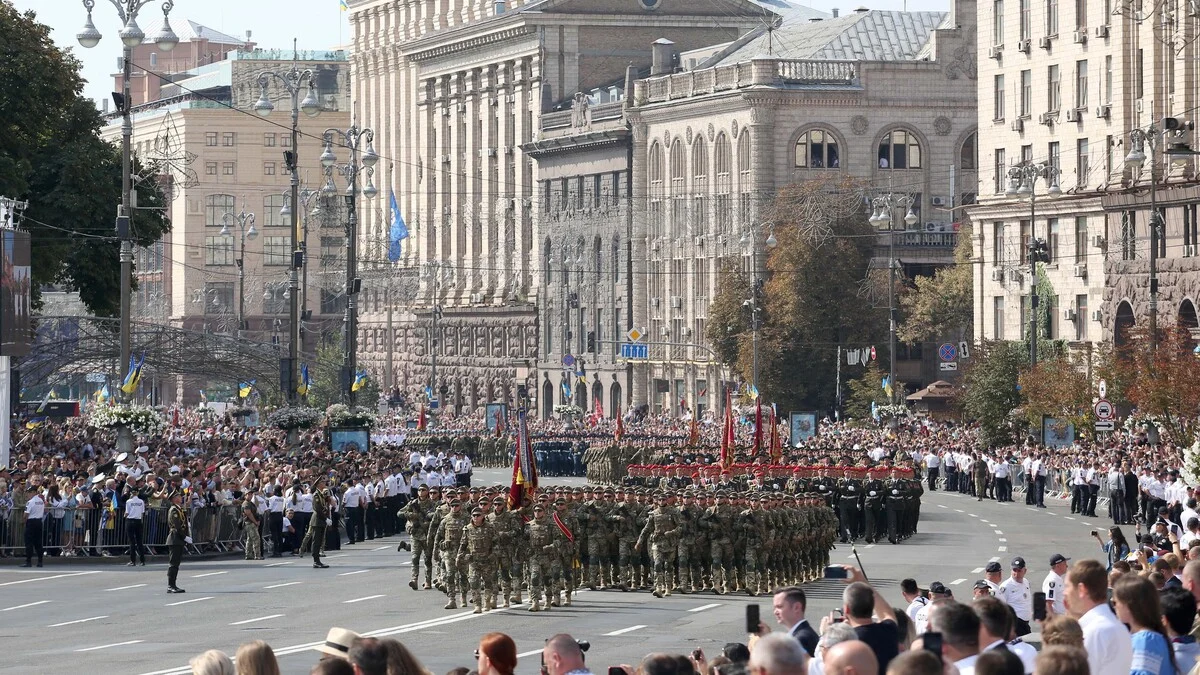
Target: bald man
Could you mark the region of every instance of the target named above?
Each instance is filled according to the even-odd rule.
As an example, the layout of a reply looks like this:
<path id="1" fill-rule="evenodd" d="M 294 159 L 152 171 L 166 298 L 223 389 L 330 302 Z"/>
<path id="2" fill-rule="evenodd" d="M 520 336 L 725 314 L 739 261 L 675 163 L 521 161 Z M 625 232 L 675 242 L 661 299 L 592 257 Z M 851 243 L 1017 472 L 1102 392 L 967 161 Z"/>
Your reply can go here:
<path id="1" fill-rule="evenodd" d="M 748 671 L 760 670 L 763 675 L 808 675 L 808 655 L 798 641 L 789 635 L 778 633 L 771 633 L 757 641 L 751 653 Z M 877 675 L 875 672 L 865 675 Z"/>
<path id="2" fill-rule="evenodd" d="M 859 640 L 852 640 L 837 644 L 825 651 L 823 657 L 824 671 L 825 675 L 878 675 L 879 671 L 878 661 L 872 649 L 865 643 Z"/>

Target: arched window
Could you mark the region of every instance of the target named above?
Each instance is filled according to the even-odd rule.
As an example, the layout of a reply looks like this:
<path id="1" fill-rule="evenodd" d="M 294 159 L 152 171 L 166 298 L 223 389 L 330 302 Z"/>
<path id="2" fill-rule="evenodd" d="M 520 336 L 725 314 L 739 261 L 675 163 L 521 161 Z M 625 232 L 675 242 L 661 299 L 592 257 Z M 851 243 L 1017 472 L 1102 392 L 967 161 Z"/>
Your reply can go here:
<path id="1" fill-rule="evenodd" d="M 717 136 L 714 145 L 714 211 L 717 234 L 726 234 L 732 229 L 732 204 L 731 200 L 732 184 L 732 157 L 729 138 L 723 132 Z"/>
<path id="2" fill-rule="evenodd" d="M 612 259 L 613 282 L 615 283 L 619 282 L 621 277 L 620 250 L 620 236 L 615 234 L 612 243 L 612 252 L 611 261 Z"/>
<path id="3" fill-rule="evenodd" d="M 878 160 L 880 169 L 921 169 L 921 149 L 919 140 L 915 134 L 902 130 L 895 130 L 884 135 L 880 142 L 878 152 Z"/>
<path id="4" fill-rule="evenodd" d="M 549 284 L 552 279 L 552 248 L 551 239 L 547 237 L 544 243 L 544 264 L 545 268 L 544 273 L 544 283 Z"/>
<path id="5" fill-rule="evenodd" d="M 683 231 L 686 226 L 687 208 L 686 179 L 686 153 L 681 141 L 677 138 L 672 144 L 670 152 L 669 166 L 671 186 L 672 208 L 671 220 L 672 236 Z"/>
<path id="6" fill-rule="evenodd" d="M 602 269 L 602 238 L 596 235 L 593 242 L 594 256 L 594 275 L 597 282 L 600 280 Z"/>
<path id="7" fill-rule="evenodd" d="M 751 153 L 749 132 L 743 129 L 739 136 L 737 149 L 739 180 L 739 222 L 743 226 L 749 223 L 752 218 Z"/>
<path id="8" fill-rule="evenodd" d="M 655 141 L 649 151 L 647 172 L 649 179 L 649 224 L 650 236 L 655 237 L 660 235 L 663 223 L 663 200 L 665 196 L 665 172 L 662 146 Z"/>
<path id="9" fill-rule="evenodd" d="M 692 151 L 693 189 L 692 221 L 694 234 L 700 235 L 708 232 L 708 214 L 707 207 L 708 185 L 708 174 L 709 170 L 706 144 L 703 137 L 696 137 Z"/>
<path id="10" fill-rule="evenodd" d="M 959 157 L 959 167 L 964 170 L 975 170 L 978 168 L 977 159 L 977 134 L 973 132 L 969 135 L 960 148 Z"/>
<path id="11" fill-rule="evenodd" d="M 830 132 L 820 129 L 814 129 L 801 134 L 797 141 L 795 149 L 795 167 L 800 168 L 811 168 L 815 169 L 830 168 L 839 168 L 840 164 L 839 146 L 836 137 Z"/>

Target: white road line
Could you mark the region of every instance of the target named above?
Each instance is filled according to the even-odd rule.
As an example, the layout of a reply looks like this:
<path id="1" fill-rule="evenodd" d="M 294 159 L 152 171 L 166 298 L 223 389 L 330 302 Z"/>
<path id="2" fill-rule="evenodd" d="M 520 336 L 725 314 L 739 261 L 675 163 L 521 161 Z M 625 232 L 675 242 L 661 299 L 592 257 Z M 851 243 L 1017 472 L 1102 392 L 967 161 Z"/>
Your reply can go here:
<path id="1" fill-rule="evenodd" d="M 968 514 L 969 516 L 974 518 L 978 518 L 979 517 L 975 514 Z"/>
<path id="2" fill-rule="evenodd" d="M 534 655 L 539 654 L 544 650 L 540 649 L 532 650 L 528 652 L 518 654 L 517 657 L 518 659 Z"/>
<path id="3" fill-rule="evenodd" d="M 86 572 L 68 573 L 49 576 L 32 578 L 0 583 L 0 587 L 14 585 L 29 583 L 40 581 L 80 576 L 85 575 L 99 574 L 101 571 L 88 571 Z"/>
<path id="4" fill-rule="evenodd" d="M 1000 557 L 996 556 L 991 558 L 990 558 L 989 562 L 998 562 L 1000 559 Z"/>
<path id="5" fill-rule="evenodd" d="M 413 564 L 411 560 L 409 560 L 401 563 L 401 566 L 410 566 Z"/>
<path id="6" fill-rule="evenodd" d="M 955 509 L 956 512 L 960 513 L 964 513 L 964 510 L 960 509 Z"/>
<path id="7" fill-rule="evenodd" d="M 966 581 L 966 579 L 964 578 L 960 578 L 950 582 L 950 585 L 958 585 Z"/>
<path id="8" fill-rule="evenodd" d="M 692 613 L 699 612 L 718 607 L 722 605 L 722 603 L 711 603 L 687 610 L 688 612 Z"/>
<path id="9" fill-rule="evenodd" d="M 972 570 L 972 574 L 976 574 L 984 572 L 985 568 L 981 567 Z"/>
<path id="10" fill-rule="evenodd" d="M 1092 524 L 1088 522 L 1084 522 L 1081 524 L 1084 524 L 1086 526 L 1091 526 Z"/>
<path id="11" fill-rule="evenodd" d="M 1032 511 L 1037 512 L 1039 509 L 1032 507 L 1026 507 L 1028 511 L 1029 510 Z"/>
<path id="12" fill-rule="evenodd" d="M 390 546 L 382 546 L 370 550 L 374 551 L 378 551 L 385 550 L 391 548 Z"/>
<path id="13" fill-rule="evenodd" d="M 204 597 L 196 598 L 184 601 L 181 601 L 173 603 L 169 603 L 165 606 L 176 606 L 209 600 L 214 599 L 215 596 L 206 596 Z"/>
<path id="14" fill-rule="evenodd" d="M 87 652 L 121 646 L 131 645 L 140 643 L 144 640 L 132 640 L 123 642 L 103 645 L 79 649 L 75 650 L 75 652 Z"/>
<path id="15" fill-rule="evenodd" d="M 646 627 L 645 625 L 637 625 L 630 627 L 604 634 L 606 636 L 617 636 L 629 633 L 635 631 L 639 630 Z"/>
<path id="16" fill-rule="evenodd" d="M 275 614 L 266 616 L 229 623 L 228 625 L 233 626 L 243 625 L 256 622 L 279 618 L 283 617 L 283 614 Z"/>
<path id="17" fill-rule="evenodd" d="M 340 553 L 341 554 L 329 555 L 322 555 L 322 558 L 329 559 L 348 557 L 348 554 Z"/>
<path id="18" fill-rule="evenodd" d="M 304 583 L 299 581 L 294 581 L 292 582 L 288 582 L 271 585 L 265 586 L 264 589 L 272 589 L 294 585 Z"/>
<path id="19" fill-rule="evenodd" d="M 999 546 L 997 549 L 998 552 L 1005 552 L 1008 550 L 1007 546 Z"/>
<path id="20" fill-rule="evenodd" d="M 1007 542 L 1007 538 L 1001 537 L 999 539 L 998 537 L 998 542 Z"/>
<path id="21" fill-rule="evenodd" d="M 358 570 L 356 571 L 347 572 L 343 573 L 339 573 L 338 576 L 343 576 L 354 575 L 368 572 L 371 570 Z"/>
<path id="22" fill-rule="evenodd" d="M 1070 520 L 1076 520 L 1076 518 L 1071 516 L 1064 516 L 1065 519 Z"/>
<path id="23" fill-rule="evenodd" d="M 877 545 L 875 544 L 869 544 L 864 547 L 864 548 L 869 549 L 873 548 Z"/>
<path id="24" fill-rule="evenodd" d="M 108 618 L 110 618 L 106 615 L 102 616 L 99 616 L 54 624 L 47 626 L 52 628 L 81 623 Z"/>
<path id="25" fill-rule="evenodd" d="M 948 508 L 946 505 L 942 504 L 937 504 L 938 507 L 943 508 Z"/>
<path id="26" fill-rule="evenodd" d="M 998 535 L 1002 535 L 1003 533 L 1003 531 L 998 529 L 995 529 L 994 532 Z"/>
<path id="27" fill-rule="evenodd" d="M 293 564 L 297 561 L 286 561 L 282 562 L 273 563 L 265 565 L 265 567 L 274 567 Z"/>
<path id="28" fill-rule="evenodd" d="M 220 571 L 216 572 L 212 572 L 194 575 L 191 576 L 191 578 L 199 578 L 227 574 L 227 571 Z"/>
<path id="29" fill-rule="evenodd" d="M 49 603 L 49 600 L 42 600 L 21 605 L 0 609 L 0 612 L 4 612 L 36 606 Z"/>
<path id="30" fill-rule="evenodd" d="M 343 604 L 350 604 L 368 600 L 386 597 L 384 594 L 379 594 L 377 595 L 373 595 L 360 598 L 343 601 Z"/>
<path id="31" fill-rule="evenodd" d="M 125 590 L 142 587 L 146 586 L 148 584 L 136 584 L 132 585 L 124 586 L 108 589 L 105 589 L 105 592 L 109 592 Z"/>

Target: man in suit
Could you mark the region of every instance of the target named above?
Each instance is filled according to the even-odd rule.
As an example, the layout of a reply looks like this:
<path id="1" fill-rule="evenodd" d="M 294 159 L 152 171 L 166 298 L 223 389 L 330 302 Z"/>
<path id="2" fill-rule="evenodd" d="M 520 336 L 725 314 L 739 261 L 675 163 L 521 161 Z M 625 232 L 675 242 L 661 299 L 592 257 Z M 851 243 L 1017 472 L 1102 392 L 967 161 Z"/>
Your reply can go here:
<path id="1" fill-rule="evenodd" d="M 796 586 L 791 586 L 778 589 L 773 598 L 773 613 L 780 625 L 789 628 L 788 633 L 799 641 L 801 645 L 811 658 L 814 654 L 819 638 L 817 632 L 806 619 L 805 614 L 807 603 L 806 595 L 802 589 Z"/>
<path id="2" fill-rule="evenodd" d="M 166 541 L 169 551 L 168 584 L 168 593 L 184 593 L 185 591 L 176 585 L 180 563 L 183 555 L 185 544 L 192 544 L 186 511 L 182 506 L 182 492 L 176 489 L 169 494 L 170 507 L 168 515 L 168 523 L 169 531 Z"/>

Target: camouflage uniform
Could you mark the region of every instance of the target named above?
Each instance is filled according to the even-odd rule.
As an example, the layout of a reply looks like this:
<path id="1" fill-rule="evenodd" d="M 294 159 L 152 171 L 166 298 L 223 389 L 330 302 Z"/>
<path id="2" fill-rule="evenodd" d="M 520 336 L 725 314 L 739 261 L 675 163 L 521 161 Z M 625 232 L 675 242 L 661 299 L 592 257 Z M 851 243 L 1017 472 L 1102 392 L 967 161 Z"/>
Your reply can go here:
<path id="1" fill-rule="evenodd" d="M 451 502 L 450 513 L 442 518 L 434 535 L 435 553 L 440 553 L 444 571 L 443 586 L 450 599 L 444 609 L 456 609 L 456 592 L 460 594 L 464 607 L 466 603 L 466 589 L 463 585 L 463 577 L 462 570 L 459 566 L 456 554 L 459 550 L 464 529 L 468 523 L 461 513 L 461 503 L 457 501 Z"/>
<path id="2" fill-rule="evenodd" d="M 432 567 L 431 548 L 428 541 L 431 521 L 437 506 L 428 496 L 428 490 L 420 489 L 418 498 L 411 501 L 398 511 L 397 516 L 406 519 L 406 529 L 410 536 L 411 543 L 409 547 L 412 553 L 412 572 L 409 586 L 416 591 L 423 559 L 426 567 L 424 589 L 429 589 L 432 584 Z"/>
<path id="3" fill-rule="evenodd" d="M 557 526 L 547 517 L 543 505 L 534 506 L 534 518 L 524 525 L 524 537 L 529 546 L 526 569 L 528 576 L 528 587 L 530 595 L 530 612 L 542 611 L 543 606 L 543 598 L 546 594 L 546 579 L 556 579 L 557 552 L 556 545 Z M 549 600 L 547 596 L 545 608 L 549 609 Z"/>
<path id="4" fill-rule="evenodd" d="M 734 554 L 732 535 L 734 531 L 734 513 L 731 507 L 725 503 L 725 496 L 719 492 L 716 505 L 708 508 L 702 517 L 701 523 L 709 535 L 713 586 L 716 593 L 724 594 L 729 592 L 729 576 L 733 564 Z"/>
<path id="5" fill-rule="evenodd" d="M 638 509 L 632 489 L 625 496 L 623 500 L 615 505 L 611 516 L 614 520 L 614 530 L 616 534 L 617 548 L 617 558 L 620 575 L 620 586 L 623 591 L 636 587 L 636 568 L 640 559 L 639 554 L 636 550 L 636 541 L 640 531 L 637 526 Z"/>
<path id="6" fill-rule="evenodd" d="M 739 517 L 740 529 L 745 533 L 743 585 L 748 594 L 753 597 L 758 594 L 760 586 L 765 585 L 760 580 L 760 574 L 764 565 L 764 544 L 768 527 L 766 515 L 760 506 L 767 499 L 762 497 L 759 501 L 751 499 L 749 508 L 741 512 Z"/>
<path id="7" fill-rule="evenodd" d="M 649 541 L 653 571 L 654 595 L 658 597 L 669 596 L 674 586 L 673 574 L 680 526 L 680 518 L 677 510 L 666 505 L 665 499 L 659 497 L 657 507 L 648 514 L 648 519 L 639 536 L 636 547 L 640 549 Z"/>
<path id="8" fill-rule="evenodd" d="M 578 584 L 578 575 L 575 568 L 577 557 L 577 539 L 570 538 L 562 531 L 564 527 L 573 534 L 579 530 L 575 518 L 563 497 L 555 501 L 555 512 L 551 518 L 556 534 L 555 542 L 558 558 L 558 575 L 555 585 L 551 588 L 552 594 L 551 605 L 556 606 L 562 605 L 570 606 L 572 602 L 572 595 Z M 554 516 L 558 517 L 558 522 L 554 522 Z"/>
<path id="9" fill-rule="evenodd" d="M 471 591 L 471 597 L 475 614 L 483 613 L 485 597 L 488 610 L 495 609 L 494 596 L 495 562 L 493 555 L 495 536 L 492 528 L 485 519 L 483 510 L 476 506 L 472 512 L 472 522 L 463 528 L 459 546 L 455 554 L 455 564 L 460 569 L 466 568 Z"/>
<path id="10" fill-rule="evenodd" d="M 680 524 L 677 548 L 677 571 L 675 590 L 684 593 L 694 592 L 703 587 L 703 580 L 699 565 L 703 549 L 699 547 L 701 509 L 692 503 L 693 495 L 685 492 L 683 504 L 677 508 Z"/>
<path id="11" fill-rule="evenodd" d="M 512 602 L 521 603 L 521 587 L 518 563 L 517 545 L 521 532 L 521 518 L 517 513 L 507 510 L 505 497 L 499 496 L 492 500 L 493 511 L 487 515 L 487 519 L 493 530 L 495 538 L 493 552 L 496 563 L 496 574 L 504 607 L 509 607 Z"/>

